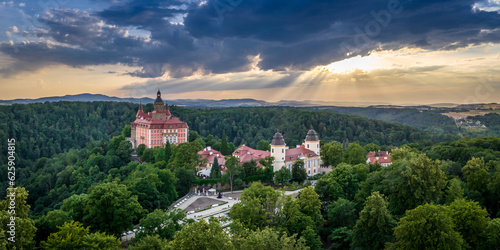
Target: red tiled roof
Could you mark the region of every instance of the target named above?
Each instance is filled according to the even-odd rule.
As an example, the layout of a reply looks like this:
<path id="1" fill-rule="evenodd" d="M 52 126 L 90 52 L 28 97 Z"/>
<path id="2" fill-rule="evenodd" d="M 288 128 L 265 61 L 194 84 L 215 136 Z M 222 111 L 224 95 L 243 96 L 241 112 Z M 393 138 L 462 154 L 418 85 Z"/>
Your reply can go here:
<path id="1" fill-rule="evenodd" d="M 287 149 L 285 152 L 285 161 L 293 161 L 298 159 L 302 156 L 313 157 L 318 155 L 314 152 L 308 149 L 306 149 L 302 144 L 301 146 L 297 148 Z"/>
<path id="2" fill-rule="evenodd" d="M 241 163 L 247 162 L 252 160 L 252 159 L 257 162 L 257 166 L 260 166 L 259 161 L 259 159 L 262 159 L 268 156 L 270 156 L 271 153 L 268 151 L 259 150 L 253 149 L 245 145 L 243 145 L 235 150 L 233 153 L 233 156 L 238 156 L 240 160 Z"/>
<path id="3" fill-rule="evenodd" d="M 217 157 L 219 165 L 224 165 L 225 163 L 225 159 L 223 155 L 218 151 L 211 148 L 209 149 L 208 147 L 196 153 L 199 155 L 201 155 L 201 160 L 208 159 L 206 163 L 213 164 L 214 162 L 215 157 Z"/>
<path id="4" fill-rule="evenodd" d="M 371 164 L 375 164 L 377 162 L 381 164 L 391 164 L 392 162 L 389 155 L 388 151 L 379 151 L 377 152 L 371 151 L 366 155 L 367 160 L 369 160 Z"/>

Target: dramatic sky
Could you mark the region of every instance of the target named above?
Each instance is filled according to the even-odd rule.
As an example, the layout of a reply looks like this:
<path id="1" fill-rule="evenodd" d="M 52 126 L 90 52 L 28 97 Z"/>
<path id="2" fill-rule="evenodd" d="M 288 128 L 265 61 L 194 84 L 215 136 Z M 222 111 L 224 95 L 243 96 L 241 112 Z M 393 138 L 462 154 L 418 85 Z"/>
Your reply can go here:
<path id="1" fill-rule="evenodd" d="M 165 0 L 161 1 L 141 0 L 22 0 L 0 2 L 0 99 L 30 98 L 83 93 L 97 93 L 122 97 L 154 97 L 157 88 L 161 89 L 167 99 L 198 98 L 215 99 L 252 98 L 270 101 L 287 100 L 308 100 L 332 102 L 358 102 L 408 104 L 500 102 L 500 0 L 341 0 Z"/>

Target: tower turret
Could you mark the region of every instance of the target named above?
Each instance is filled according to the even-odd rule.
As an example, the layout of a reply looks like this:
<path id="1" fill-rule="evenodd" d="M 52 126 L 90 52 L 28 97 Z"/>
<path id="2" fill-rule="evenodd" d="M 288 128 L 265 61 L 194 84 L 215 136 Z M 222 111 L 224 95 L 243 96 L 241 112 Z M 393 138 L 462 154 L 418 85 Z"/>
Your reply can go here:
<path id="1" fill-rule="evenodd" d="M 320 155 L 320 141 L 318 136 L 315 131 L 315 130 L 312 129 L 308 131 L 308 132 L 305 139 L 305 145 L 306 149 L 308 149 L 312 151 L 318 155 Z"/>
<path id="2" fill-rule="evenodd" d="M 282 134 L 278 132 L 276 132 L 271 143 L 271 156 L 274 157 L 273 166 L 273 168 L 274 172 L 275 172 L 281 169 L 284 165 L 286 153 L 286 145 L 283 138 Z"/>
<path id="3" fill-rule="evenodd" d="M 165 110 L 165 106 L 163 101 L 161 97 L 161 93 L 159 89 L 158 89 L 157 93 L 157 97 L 154 103 L 154 110 L 158 111 L 162 111 Z"/>

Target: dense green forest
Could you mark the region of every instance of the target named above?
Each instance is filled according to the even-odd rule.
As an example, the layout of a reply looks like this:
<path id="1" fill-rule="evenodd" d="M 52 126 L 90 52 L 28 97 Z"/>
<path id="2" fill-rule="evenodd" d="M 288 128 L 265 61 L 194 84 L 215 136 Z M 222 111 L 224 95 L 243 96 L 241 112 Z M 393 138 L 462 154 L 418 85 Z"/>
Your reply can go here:
<path id="1" fill-rule="evenodd" d="M 425 131 L 440 134 L 458 134 L 460 131 L 452 118 L 442 115 L 443 111 L 425 110 L 419 110 L 415 108 L 386 108 L 364 107 L 325 107 L 323 108 L 312 108 L 315 109 L 328 110 L 333 112 L 347 114 L 357 115 L 365 117 L 372 118 L 388 122 L 394 122 L 408 125 L 419 128 Z"/>
<path id="2" fill-rule="evenodd" d="M 223 131 L 235 146 L 246 144 L 252 147 L 257 147 L 257 143 L 262 140 L 270 141 L 277 130 L 282 132 L 288 145 L 292 146 L 302 143 L 308 130 L 312 128 L 316 130 L 322 140 L 351 141 L 357 141 L 364 144 L 369 143 L 374 143 L 378 145 L 401 145 L 422 140 L 429 140 L 433 142 L 443 141 L 454 137 L 428 133 L 412 127 L 396 123 L 389 123 L 373 119 L 368 119 L 363 117 L 297 108 L 239 108 L 217 109 L 190 109 L 172 106 L 172 113 L 188 123 L 191 130 L 196 131 L 203 137 L 212 136 L 221 139 Z M 5 141 L 9 138 L 15 138 L 17 142 L 17 152 L 20 166 L 26 166 L 32 164 L 41 157 L 49 157 L 73 149 L 81 149 L 89 142 L 102 140 L 106 141 L 115 136 L 120 134 L 123 126 L 133 121 L 138 108 L 138 104 L 107 102 L 59 102 L 53 103 L 47 102 L 38 104 L 0 106 L 0 140 Z M 6 148 L 1 146 L 0 161 L 5 163 Z M 153 110 L 153 104 L 149 104 L 144 107 L 145 112 Z"/>
<path id="3" fill-rule="evenodd" d="M 138 105 L 129 103 L 103 102 L 60 102 L 54 103 L 47 102 L 25 105 L 16 104 L 7 106 L 0 106 L 0 141 L 4 142 L 9 138 L 15 138 L 16 142 L 19 166 L 27 166 L 41 157 L 50 157 L 56 154 L 68 151 L 70 149 L 82 149 L 91 141 L 108 140 L 114 136 L 119 135 L 124 125 L 134 120 Z M 6 147 L 2 146 L 0 152 L 0 162 L 6 162 Z"/>
<path id="4" fill-rule="evenodd" d="M 308 130 L 312 128 L 319 134 L 321 140 L 329 141 L 334 140 L 342 142 L 346 141 L 356 141 L 363 144 L 372 143 L 379 145 L 401 145 L 422 140 L 437 142 L 455 138 L 455 136 L 428 133 L 413 127 L 396 123 L 389 123 L 378 120 L 365 118 L 353 115 L 337 114 L 325 111 L 316 111 L 300 108 L 241 108 L 188 110 L 175 107 L 171 110 L 189 124 L 190 128 L 197 131 L 202 137 L 211 134 L 215 136 L 220 136 L 224 130 L 226 134 L 235 145 L 246 144 L 255 148 L 260 140 L 271 140 L 274 133 L 278 130 L 283 134 L 287 145 L 294 146 L 302 143 Z"/>
<path id="5" fill-rule="evenodd" d="M 98 120 L 104 124 L 121 121 L 121 126 L 99 128 L 90 117 L 98 114 L 88 111 L 82 119 L 75 117 L 72 124 L 64 122 L 66 115 L 61 110 L 71 111 L 93 107 L 111 107 L 115 104 L 89 103 L 78 105 L 63 102 L 51 104 L 35 104 L 39 112 L 38 116 L 23 115 L 30 105 L 16 105 L 16 115 L 26 120 L 5 120 L 3 136 L 12 137 L 9 131 L 16 131 L 17 147 L 26 147 L 18 152 L 18 158 L 26 157 L 16 174 L 16 229 L 23 234 L 12 244 L 7 242 L 8 205 L 7 182 L 1 182 L 0 214 L 0 249 L 117 249 L 120 244 L 118 237 L 136 225 L 142 226 L 128 249 L 322 249 L 426 249 L 500 249 L 500 137 L 464 138 L 432 134 L 410 126 L 324 111 L 289 108 L 241 108 L 198 110 L 172 107 L 171 111 L 189 124 L 194 131 L 189 143 L 137 150 L 142 162 L 131 161 L 131 144 L 125 138 L 130 132 L 126 125 L 132 120 L 136 105 L 125 104 L 121 112 L 106 110 Z M 217 145 L 222 151 L 229 152 L 236 145 L 243 143 L 264 148 L 276 130 L 284 131 L 288 145 L 299 144 L 309 128 L 314 128 L 322 136 L 322 161 L 334 167 L 331 172 L 310 178 L 318 180 L 314 188 L 306 178 L 300 160 L 291 170 L 285 169 L 272 173 L 272 159 L 261 160 L 262 169 L 254 161 L 241 165 L 235 157 L 226 159 L 226 169 L 222 177 L 214 172 L 210 179 L 200 180 L 195 177 L 195 169 L 201 162 L 197 153 L 205 145 Z M 192 186 L 219 183 L 229 183 L 232 188 L 246 188 L 241 196 L 241 202 L 233 206 L 230 212 L 232 222 L 229 228 L 223 229 L 224 222 L 214 218 L 209 222 L 188 220 L 184 211 L 167 209 L 175 200 L 187 193 Z M 390 149 L 393 164 L 388 167 L 364 164 L 368 150 Z M 47 130 L 33 129 L 30 137 L 21 132 L 31 123 L 63 129 L 58 145 L 47 144 Z M 296 187 L 303 183 L 305 187 L 295 199 L 282 192 L 281 187 Z M 31 154 L 30 139 L 33 144 L 61 149 L 40 151 L 40 158 Z M 88 142 L 71 146 L 63 138 L 80 138 Z M 2 161 L 0 179 L 7 180 L 7 165 Z M 81 132 L 94 131 L 104 137 L 98 138 Z"/>

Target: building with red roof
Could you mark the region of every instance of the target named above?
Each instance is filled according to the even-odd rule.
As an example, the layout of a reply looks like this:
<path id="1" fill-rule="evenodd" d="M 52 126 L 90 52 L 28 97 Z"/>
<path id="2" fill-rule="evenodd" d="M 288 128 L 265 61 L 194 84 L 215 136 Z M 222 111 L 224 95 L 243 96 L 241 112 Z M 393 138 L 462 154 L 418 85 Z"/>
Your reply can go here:
<path id="1" fill-rule="evenodd" d="M 154 103 L 154 110 L 151 112 L 144 112 L 141 104 L 136 115 L 136 120 L 131 123 L 131 141 L 135 149 L 139 144 L 144 144 L 148 149 L 157 146 L 163 147 L 168 140 L 170 144 L 177 144 L 187 142 L 189 128 L 187 124 L 171 114 L 168 108 L 168 104 L 164 103 L 161 97 L 161 93 L 158 89 L 156 101 Z"/>
<path id="2" fill-rule="evenodd" d="M 309 176 L 313 176 L 319 173 L 320 163 L 320 145 L 319 138 L 315 131 L 312 128 L 307 134 L 303 144 L 291 149 L 287 147 L 285 142 L 281 133 L 277 132 L 274 136 L 271 145 L 271 154 L 274 158 L 273 167 L 275 172 L 280 170 L 283 167 L 287 167 L 291 172 L 293 164 L 300 159 L 304 162 L 304 167 L 308 175 Z"/>
<path id="3" fill-rule="evenodd" d="M 215 150 L 209 146 L 198 152 L 196 153 L 201 156 L 201 160 L 205 162 L 199 167 L 204 168 L 206 168 L 211 169 L 213 165 L 216 158 L 221 169 L 225 166 L 225 160 L 224 155 L 222 155 L 219 151 Z"/>
<path id="4" fill-rule="evenodd" d="M 240 147 L 235 150 L 232 155 L 236 157 L 240 160 L 240 163 L 248 162 L 252 160 L 256 161 L 257 162 L 257 166 L 261 166 L 259 162 L 260 159 L 263 159 L 271 154 L 269 151 L 266 151 L 253 149 L 243 144 L 244 145 Z"/>
<path id="5" fill-rule="evenodd" d="M 367 154 L 366 159 L 367 159 L 366 162 L 368 164 L 374 164 L 378 162 L 382 167 L 386 167 L 392 164 L 391 158 L 388 152 L 389 151 L 379 151 L 377 152 L 371 151 Z"/>

